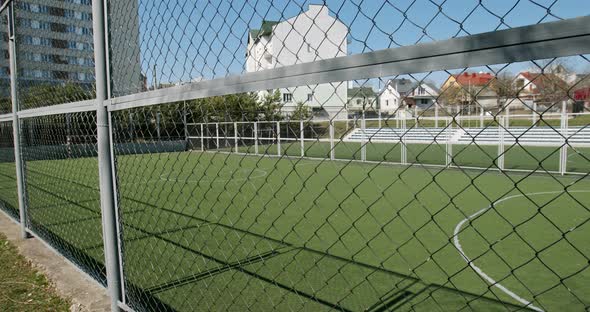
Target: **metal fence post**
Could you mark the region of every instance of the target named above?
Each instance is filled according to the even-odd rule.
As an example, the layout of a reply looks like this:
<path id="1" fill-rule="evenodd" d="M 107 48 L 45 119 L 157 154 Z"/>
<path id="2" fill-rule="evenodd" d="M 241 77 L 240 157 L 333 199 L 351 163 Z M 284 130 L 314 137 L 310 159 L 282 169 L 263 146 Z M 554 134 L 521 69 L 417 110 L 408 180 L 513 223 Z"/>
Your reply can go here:
<path id="1" fill-rule="evenodd" d="M 509 102 L 506 106 L 505 111 L 505 127 L 510 127 L 510 104 Z"/>
<path id="2" fill-rule="evenodd" d="M 258 122 L 254 122 L 254 151 L 255 155 L 258 155 L 259 151 L 258 146 Z"/>
<path id="3" fill-rule="evenodd" d="M 568 137 L 568 125 L 567 106 L 567 102 L 563 100 L 562 105 L 562 109 L 560 126 L 561 134 L 563 137 L 562 141 L 562 145 L 560 149 L 560 153 L 559 174 L 564 175 L 567 171 L 567 166 L 568 150 L 566 138 Z"/>
<path id="4" fill-rule="evenodd" d="M 158 110 L 156 113 L 156 127 L 157 139 L 160 140 L 161 138 L 161 133 L 160 122 L 161 118 L 160 113 Z"/>
<path id="5" fill-rule="evenodd" d="M 276 122 L 277 138 L 277 156 L 281 156 L 281 137 L 280 122 L 278 121 Z"/>
<path id="6" fill-rule="evenodd" d="M 237 122 L 234 122 L 234 137 L 235 153 L 239 153 L 238 135 L 238 126 Z"/>
<path id="7" fill-rule="evenodd" d="M 505 166 L 504 162 L 505 160 L 505 144 L 504 142 L 505 132 L 504 126 L 505 128 L 505 118 L 501 116 L 499 116 L 499 124 L 498 128 L 499 134 L 498 155 L 498 167 L 500 170 L 504 170 Z"/>
<path id="8" fill-rule="evenodd" d="M 334 147 L 335 149 L 334 140 L 334 122 L 331 118 L 329 125 L 329 131 L 330 149 L 330 158 L 331 160 L 335 160 L 335 152 Z M 348 118 L 346 121 L 346 124 L 348 124 Z"/>
<path id="9" fill-rule="evenodd" d="M 485 121 L 484 123 L 485 110 L 483 106 L 480 106 L 480 127 L 483 128 L 484 128 L 484 125 Z"/>
<path id="10" fill-rule="evenodd" d="M 183 124 L 185 140 L 187 141 L 187 145 L 188 143 L 189 134 L 188 131 L 187 116 L 186 101 L 184 101 L 183 104 Z"/>
<path id="11" fill-rule="evenodd" d="M 21 233 L 21 237 L 24 239 L 29 237 L 27 230 L 28 221 L 27 216 L 27 205 L 26 190 L 24 182 L 24 166 L 22 159 L 20 140 L 21 136 L 20 129 L 20 121 L 18 116 L 19 106 L 19 101 L 17 83 L 16 39 L 15 28 L 14 7 L 15 3 L 13 0 L 8 6 L 8 34 L 9 38 L 8 47 L 10 66 L 10 81 L 12 108 L 12 120 L 13 132 L 14 152 L 16 172 L 18 199 Z"/>
<path id="12" fill-rule="evenodd" d="M 216 134 L 216 149 L 218 150 L 220 149 L 220 145 L 219 128 L 219 122 L 217 122 L 216 124 L 215 122 Z"/>
<path id="13" fill-rule="evenodd" d="M 305 153 L 304 128 L 304 123 L 302 119 L 300 122 L 300 139 L 301 153 L 301 157 L 305 157 Z"/>
<path id="14" fill-rule="evenodd" d="M 437 102 L 435 100 L 434 107 L 435 105 L 434 120 L 435 128 L 438 128 L 439 124 L 439 107 Z"/>
<path id="15" fill-rule="evenodd" d="M 407 164 L 407 156 L 406 135 L 406 116 L 402 116 L 404 117 L 400 120 L 401 124 L 401 136 L 400 140 L 401 146 L 401 154 L 400 159 L 402 164 Z"/>
<path id="16" fill-rule="evenodd" d="M 362 140 L 361 138 L 361 161 L 366 161 L 366 146 L 367 142 L 366 125 L 365 113 L 363 110 L 362 114 L 361 125 Z"/>
<path id="17" fill-rule="evenodd" d="M 537 103 L 535 102 L 533 102 L 532 115 L 532 126 L 535 126 L 537 121 L 536 115 L 537 109 Z"/>
<path id="18" fill-rule="evenodd" d="M 201 152 L 204 152 L 205 148 L 204 143 L 204 126 L 201 122 L 200 127 L 200 134 Z"/>
<path id="19" fill-rule="evenodd" d="M 115 190 L 113 170 L 114 170 L 109 129 L 110 116 L 107 107 L 103 104 L 108 97 L 107 58 L 105 12 L 107 4 L 105 0 L 93 0 L 92 5 L 94 36 L 95 73 L 96 81 L 97 131 L 98 163 L 100 187 L 100 198 L 102 217 L 103 235 L 108 289 L 111 299 L 111 311 L 119 311 L 118 303 L 122 297 L 121 271 L 119 253 L 119 245 L 117 229 L 117 214 L 115 206 Z"/>
<path id="20" fill-rule="evenodd" d="M 451 131 L 451 136 L 447 138 L 446 151 L 446 166 L 450 166 L 452 163 L 453 154 L 452 145 L 452 136 L 454 135 L 453 131 L 453 127 L 454 117 L 452 117 L 448 119 L 448 127 Z"/>

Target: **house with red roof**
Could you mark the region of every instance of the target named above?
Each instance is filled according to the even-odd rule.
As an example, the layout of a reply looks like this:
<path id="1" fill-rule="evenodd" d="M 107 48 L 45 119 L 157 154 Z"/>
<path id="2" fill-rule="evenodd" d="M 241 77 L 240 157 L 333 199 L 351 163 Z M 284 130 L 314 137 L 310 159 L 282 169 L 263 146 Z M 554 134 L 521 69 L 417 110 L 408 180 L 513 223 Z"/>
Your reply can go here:
<path id="1" fill-rule="evenodd" d="M 584 87 L 574 91 L 573 96 L 576 103 L 577 104 L 574 109 L 574 112 L 582 112 L 586 109 L 590 109 L 590 87 Z"/>
<path id="2" fill-rule="evenodd" d="M 474 98 L 468 98 L 464 99 L 463 103 L 444 103 L 447 105 L 451 105 L 464 104 L 470 102 L 476 102 L 476 105 L 481 106 L 485 108 L 489 108 L 497 106 L 497 97 L 490 86 L 495 77 L 493 74 L 484 72 L 475 73 L 469 72 L 465 72 L 455 75 L 450 75 L 441 87 L 441 92 L 455 88 L 461 88 L 466 95 L 470 95 Z"/>
<path id="3" fill-rule="evenodd" d="M 517 89 L 519 99 L 526 101 L 530 101 L 547 106 L 552 106 L 556 103 L 568 99 L 567 94 L 569 88 L 568 83 L 563 80 L 559 75 L 552 73 L 536 73 L 527 71 L 519 73 L 515 80 L 515 86 Z"/>

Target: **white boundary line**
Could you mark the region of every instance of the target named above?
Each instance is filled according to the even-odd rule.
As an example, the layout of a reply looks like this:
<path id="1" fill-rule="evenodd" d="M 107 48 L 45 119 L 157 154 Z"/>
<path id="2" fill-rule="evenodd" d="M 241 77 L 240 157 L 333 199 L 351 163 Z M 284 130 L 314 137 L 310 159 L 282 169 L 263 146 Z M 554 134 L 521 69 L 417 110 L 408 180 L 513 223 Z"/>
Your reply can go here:
<path id="1" fill-rule="evenodd" d="M 549 191 L 547 192 L 537 192 L 533 193 L 512 195 L 501 199 L 493 203 L 489 206 L 480 210 L 464 219 L 456 225 L 453 234 L 453 243 L 458 250 L 462 257 L 475 272 L 493 286 L 498 288 L 511 297 L 527 307 L 539 312 L 543 312 L 543 310 L 537 307 L 530 302 L 520 297 L 516 294 L 497 282 L 479 268 L 473 262 L 465 253 L 459 241 L 458 235 L 464 224 L 489 210 L 494 206 L 500 203 L 516 198 L 528 196 L 533 196 L 551 194 L 557 194 L 566 193 L 563 191 Z M 590 193 L 590 191 L 579 190 L 581 191 L 568 191 L 568 193 Z"/>

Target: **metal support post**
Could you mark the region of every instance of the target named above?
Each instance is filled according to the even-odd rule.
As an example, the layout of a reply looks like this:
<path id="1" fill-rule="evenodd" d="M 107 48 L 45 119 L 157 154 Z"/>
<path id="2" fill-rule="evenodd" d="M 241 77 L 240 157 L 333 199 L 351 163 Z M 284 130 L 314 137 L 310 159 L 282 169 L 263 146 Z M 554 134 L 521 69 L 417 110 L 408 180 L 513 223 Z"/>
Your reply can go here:
<path id="1" fill-rule="evenodd" d="M 568 124 L 567 105 L 567 101 L 562 101 L 562 109 L 560 127 L 562 137 L 563 136 L 561 149 L 560 150 L 560 158 L 559 171 L 561 175 L 564 175 L 567 171 L 568 148 L 566 140 L 568 137 Z"/>
<path id="2" fill-rule="evenodd" d="M 382 126 L 382 121 L 381 110 L 379 107 L 378 112 L 378 126 L 380 130 Z"/>
<path id="3" fill-rule="evenodd" d="M 277 156 L 281 156 L 281 138 L 280 123 L 278 120 L 276 123 L 277 141 Z"/>
<path id="4" fill-rule="evenodd" d="M 258 141 L 258 122 L 254 122 L 254 143 L 255 155 L 257 155 L 259 154 Z"/>
<path id="5" fill-rule="evenodd" d="M 118 303 L 122 298 L 121 271 L 119 237 L 117 231 L 118 225 L 115 198 L 116 189 L 114 183 L 114 161 L 111 146 L 109 122 L 110 118 L 107 108 L 103 103 L 108 97 L 107 58 L 105 13 L 106 1 L 93 0 L 92 5 L 94 36 L 95 69 L 96 85 L 97 125 L 97 140 L 101 206 L 106 270 L 107 276 L 107 284 L 111 299 L 111 311 L 119 311 Z"/>
<path id="6" fill-rule="evenodd" d="M 483 107 L 484 106 L 480 106 L 480 128 L 484 128 L 484 121 L 485 111 Z"/>
<path id="7" fill-rule="evenodd" d="M 200 127 L 200 133 L 201 139 L 200 137 L 201 148 L 201 152 L 204 152 L 205 149 L 204 144 L 204 126 L 201 122 Z"/>
<path id="8" fill-rule="evenodd" d="M 406 136 L 406 119 L 405 117 L 400 121 L 401 125 L 401 134 L 402 134 L 400 139 L 401 147 L 401 163 L 405 165 L 407 164 L 407 155 Z"/>
<path id="9" fill-rule="evenodd" d="M 134 134 L 133 117 L 133 113 L 129 113 L 128 120 L 129 118 L 129 124 L 128 129 L 130 137 L 130 140 L 133 141 L 134 139 Z"/>
<path id="10" fill-rule="evenodd" d="M 305 145 L 304 128 L 304 123 L 302 119 L 300 122 L 300 139 L 301 157 L 305 157 Z"/>
<path id="11" fill-rule="evenodd" d="M 188 142 L 189 135 L 188 131 L 187 116 L 187 112 L 186 101 L 184 101 L 183 104 L 183 124 L 185 140 Z"/>
<path id="12" fill-rule="evenodd" d="M 498 158 L 497 165 L 500 170 L 504 170 L 505 168 L 505 122 L 506 122 L 504 117 L 500 116 L 498 116 L 498 130 L 499 134 L 498 151 Z"/>
<path id="13" fill-rule="evenodd" d="M 331 160 L 335 160 L 335 152 L 334 147 L 335 149 L 334 138 L 334 121 L 332 120 L 330 120 L 329 126 L 329 130 L 330 148 L 330 158 Z M 348 120 L 346 122 L 348 125 Z"/>
<path id="14" fill-rule="evenodd" d="M 532 115 L 532 126 L 536 126 L 537 118 L 537 106 L 536 102 L 533 102 Z"/>
<path id="15" fill-rule="evenodd" d="M 238 126 L 237 122 L 234 122 L 234 137 L 235 153 L 239 153 L 238 135 Z"/>
<path id="16" fill-rule="evenodd" d="M 217 123 L 219 122 L 215 123 L 216 131 L 216 149 L 218 150 L 220 149 L 220 145 L 219 128 L 219 123 Z"/>
<path id="17" fill-rule="evenodd" d="M 361 161 L 366 161 L 366 146 L 367 142 L 366 123 L 365 114 L 364 110 L 362 114 L 361 125 L 361 134 L 362 132 L 361 141 Z"/>
<path id="18" fill-rule="evenodd" d="M 20 108 L 17 85 L 17 66 L 16 53 L 15 14 L 14 10 L 15 0 L 8 4 L 8 34 L 9 38 L 8 47 L 10 66 L 10 83 L 12 107 L 12 120 L 13 132 L 14 152 L 16 172 L 18 199 L 20 222 L 21 237 L 24 239 L 28 238 L 27 228 L 28 222 L 26 190 L 24 182 L 24 165 L 21 150 L 20 139 L 21 135 L 20 130 L 20 120 L 18 116 L 18 112 Z"/>
<path id="19" fill-rule="evenodd" d="M 434 107 L 435 105 L 435 110 L 434 115 L 435 113 L 434 119 L 435 117 L 434 125 L 435 123 L 435 128 L 438 128 L 439 124 L 439 120 L 438 122 L 439 116 L 439 106 L 437 102 L 435 100 Z"/>
<path id="20" fill-rule="evenodd" d="M 450 166 L 452 163 L 453 159 L 453 149 L 452 140 L 453 132 L 454 126 L 453 128 L 454 118 L 456 117 L 450 117 L 448 120 L 448 127 L 451 131 L 451 135 L 447 140 L 446 149 L 446 166 Z"/>
<path id="21" fill-rule="evenodd" d="M 159 112 L 160 111 L 156 112 L 156 127 L 157 139 L 160 140 L 161 140 L 160 120 L 161 117 Z"/>
<path id="22" fill-rule="evenodd" d="M 418 124 L 418 103 L 414 103 L 414 128 L 418 129 L 419 125 Z"/>
<path id="23" fill-rule="evenodd" d="M 506 128 L 510 128 L 510 103 L 507 103 L 505 110 L 505 118 L 504 123 L 505 121 L 505 126 Z"/>
<path id="24" fill-rule="evenodd" d="M 66 129 L 66 149 L 68 157 L 71 157 L 72 153 L 72 149 L 71 146 L 72 142 L 71 133 L 71 114 L 67 113 L 66 115 L 65 113 Z"/>

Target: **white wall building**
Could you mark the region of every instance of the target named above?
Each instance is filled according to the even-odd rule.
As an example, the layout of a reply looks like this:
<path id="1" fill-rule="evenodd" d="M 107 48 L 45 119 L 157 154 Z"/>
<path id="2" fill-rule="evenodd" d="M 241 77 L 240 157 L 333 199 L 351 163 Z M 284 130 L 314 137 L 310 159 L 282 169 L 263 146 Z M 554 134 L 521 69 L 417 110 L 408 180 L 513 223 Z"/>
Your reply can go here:
<path id="1" fill-rule="evenodd" d="M 379 96 L 380 109 L 382 113 L 394 114 L 396 113 L 400 115 L 409 111 L 415 112 L 417 110 L 434 109 L 434 105 L 440 93 L 437 88 L 427 83 L 423 82 L 419 84 L 408 79 L 392 79 L 394 80 L 389 80 Z"/>
<path id="2" fill-rule="evenodd" d="M 338 57 L 347 55 L 347 40 L 348 30 L 347 26 L 329 14 L 328 7 L 321 5 L 310 5 L 308 11 L 282 22 L 264 21 L 260 29 L 250 30 L 249 35 L 246 68 L 246 72 L 252 72 Z M 295 108 L 298 102 L 305 102 L 314 112 L 318 117 L 346 118 L 345 104 L 347 100 L 347 82 L 336 83 L 304 86 L 280 89 L 283 105 L 283 111 L 287 114 Z M 261 95 L 265 94 L 264 90 Z"/>

